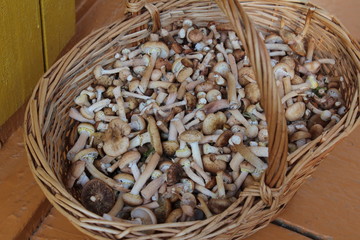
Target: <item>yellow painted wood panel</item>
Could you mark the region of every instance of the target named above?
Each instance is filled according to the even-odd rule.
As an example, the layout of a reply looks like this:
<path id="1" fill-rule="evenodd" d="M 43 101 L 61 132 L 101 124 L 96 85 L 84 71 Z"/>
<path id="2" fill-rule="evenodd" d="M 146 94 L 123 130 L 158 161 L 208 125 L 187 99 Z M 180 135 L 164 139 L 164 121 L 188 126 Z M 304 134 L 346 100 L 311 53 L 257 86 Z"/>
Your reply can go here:
<path id="1" fill-rule="evenodd" d="M 41 9 L 43 26 L 44 46 L 46 68 L 49 68 L 54 62 L 63 48 L 73 35 L 75 31 L 75 0 L 41 0 Z"/>
<path id="2" fill-rule="evenodd" d="M 40 9 L 38 0 L 23 0 L 19 1 L 9 0 L 1 0 L 0 3 L 0 93 L 0 126 L 23 104 L 32 91 L 37 81 L 40 77 L 44 70 L 42 46 L 42 41 L 40 15 Z"/>

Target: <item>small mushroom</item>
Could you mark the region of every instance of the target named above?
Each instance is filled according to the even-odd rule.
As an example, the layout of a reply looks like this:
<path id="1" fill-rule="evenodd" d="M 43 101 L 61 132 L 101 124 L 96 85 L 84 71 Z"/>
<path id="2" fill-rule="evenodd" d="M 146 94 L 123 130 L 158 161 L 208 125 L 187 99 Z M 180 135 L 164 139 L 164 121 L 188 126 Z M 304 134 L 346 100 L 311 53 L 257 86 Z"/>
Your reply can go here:
<path id="1" fill-rule="evenodd" d="M 126 173 L 120 173 L 116 175 L 115 175 L 113 179 L 121 184 L 125 189 L 129 189 L 134 185 L 135 181 L 134 177 L 130 174 Z"/>
<path id="2" fill-rule="evenodd" d="M 73 147 L 68 151 L 67 155 L 67 159 L 71 161 L 72 161 L 77 153 L 85 147 L 87 139 L 95 132 L 95 130 L 94 126 L 88 123 L 81 123 L 80 125 L 79 123 L 77 130 L 80 135 Z"/>
<path id="3" fill-rule="evenodd" d="M 76 180 L 80 178 L 80 177 L 83 173 L 84 172 L 86 163 L 83 161 L 77 161 L 72 163 L 69 171 L 69 175 L 68 175 L 66 183 L 66 187 L 71 188 L 72 188 Z"/>
<path id="4" fill-rule="evenodd" d="M 148 225 L 157 224 L 157 220 L 155 214 L 149 209 L 145 207 L 135 207 L 131 212 L 131 218 L 134 219 L 140 219 L 142 225 Z M 149 231 L 144 231 L 144 233 L 148 233 L 151 234 L 152 230 L 147 230 Z"/>
<path id="5" fill-rule="evenodd" d="M 196 130 L 187 130 L 180 134 L 179 139 L 190 144 L 192 152 L 192 156 L 195 162 L 203 169 L 203 165 L 201 157 L 201 155 L 198 142 L 202 139 L 203 135 L 202 133 Z"/>
<path id="6" fill-rule="evenodd" d="M 305 103 L 303 102 L 297 102 L 295 103 L 286 109 L 285 116 L 288 121 L 295 121 L 299 120 L 304 116 L 305 110 Z"/>
<path id="7" fill-rule="evenodd" d="M 217 171 L 223 171 L 225 170 L 227 165 L 225 161 L 219 160 L 218 160 L 213 156 L 215 155 L 204 155 L 203 157 L 204 169 L 205 171 L 216 174 L 215 173 L 219 172 Z"/>
<path id="8" fill-rule="evenodd" d="M 216 113 L 212 113 L 208 114 L 203 122 L 202 128 L 202 132 L 207 135 L 213 134 L 217 129 L 222 129 L 224 124 L 226 123 L 227 119 L 224 113 L 220 111 Z"/>
<path id="9" fill-rule="evenodd" d="M 101 216 L 105 213 L 109 212 L 112 208 L 115 203 L 115 196 L 114 192 L 106 183 L 99 179 L 95 178 L 85 184 L 82 190 L 81 197 L 81 201 L 85 208 Z"/>
<path id="10" fill-rule="evenodd" d="M 140 171 L 137 165 L 137 163 L 140 159 L 141 158 L 141 154 L 137 151 L 129 151 L 123 155 L 119 161 L 119 168 L 122 169 L 126 167 L 127 166 L 129 166 L 133 175 L 136 181 L 138 179 L 140 175 Z"/>

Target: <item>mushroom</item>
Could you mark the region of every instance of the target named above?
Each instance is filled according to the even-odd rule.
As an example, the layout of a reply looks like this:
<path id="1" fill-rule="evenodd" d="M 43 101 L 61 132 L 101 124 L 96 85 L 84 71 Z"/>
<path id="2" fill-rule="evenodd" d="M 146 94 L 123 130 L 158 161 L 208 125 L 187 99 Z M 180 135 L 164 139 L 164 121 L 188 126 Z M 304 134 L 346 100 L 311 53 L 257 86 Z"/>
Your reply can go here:
<path id="1" fill-rule="evenodd" d="M 137 151 L 130 151 L 126 153 L 125 153 L 118 162 L 119 168 L 122 169 L 127 166 L 129 166 L 134 177 L 136 181 L 137 181 L 140 175 L 140 173 L 137 163 L 140 159 L 141 158 L 141 154 Z"/>
<path id="2" fill-rule="evenodd" d="M 225 170 L 227 165 L 225 161 L 215 159 L 215 155 L 210 154 L 212 155 L 205 155 L 203 156 L 204 170 L 211 173 L 216 173 L 219 171 L 223 171 Z"/>
<path id="3" fill-rule="evenodd" d="M 93 148 L 89 148 L 83 150 L 76 154 L 75 158 L 74 156 L 74 161 L 81 160 L 86 162 L 86 168 L 89 173 L 95 178 L 99 178 L 112 188 L 119 191 L 124 192 L 129 191 L 120 184 L 114 180 L 108 177 L 99 171 L 93 164 L 95 159 L 97 158 L 98 154 L 97 150 Z"/>
<path id="4" fill-rule="evenodd" d="M 81 113 L 75 108 L 70 108 L 69 113 L 69 117 L 73 119 L 82 123 L 86 123 L 95 124 L 95 121 L 91 119 L 88 119 L 81 115 Z"/>
<path id="5" fill-rule="evenodd" d="M 90 106 L 88 107 L 84 106 L 80 108 L 80 111 L 83 116 L 84 117 L 91 120 L 94 119 L 95 115 L 94 111 L 95 112 L 99 111 L 110 104 L 111 100 L 109 99 L 103 99 L 103 100 L 96 102 Z"/>
<path id="6" fill-rule="evenodd" d="M 259 129 L 258 128 L 256 125 L 251 125 L 244 117 L 240 112 L 239 110 L 229 110 L 229 111 L 235 118 L 237 120 L 244 126 L 245 126 L 246 130 L 246 136 L 250 138 L 253 138 L 257 137 Z"/>
<path id="7" fill-rule="evenodd" d="M 137 114 L 135 114 L 131 116 L 131 122 L 129 123 L 129 127 L 130 126 L 132 130 L 137 131 L 141 131 L 145 129 L 146 127 L 146 123 L 144 119 L 144 118 Z"/>
<path id="8" fill-rule="evenodd" d="M 85 147 L 86 143 L 86 142 L 90 136 L 92 134 L 96 131 L 95 130 L 94 126 L 88 123 L 81 123 L 80 125 L 79 123 L 77 130 L 80 135 L 73 147 L 68 151 L 67 155 L 67 159 L 71 161 L 72 161 L 77 153 Z"/>
<path id="9" fill-rule="evenodd" d="M 149 200 L 158 190 L 165 182 L 167 179 L 167 174 L 164 173 L 163 175 L 160 170 L 156 170 L 152 173 L 151 177 L 152 181 L 144 188 L 141 191 L 141 195 L 143 196 L 144 200 Z"/>
<path id="10" fill-rule="evenodd" d="M 131 212 L 131 218 L 133 219 L 137 219 L 141 220 L 141 224 L 144 225 L 148 225 L 157 224 L 157 220 L 155 214 L 149 209 L 145 207 L 135 207 Z M 148 230 L 143 232 L 147 234 L 152 234 L 153 230 Z"/>
<path id="11" fill-rule="evenodd" d="M 168 47 L 165 43 L 161 42 L 148 42 L 144 44 L 141 47 L 144 53 L 150 55 L 150 62 L 140 82 L 139 89 L 144 94 L 147 89 L 151 75 L 158 57 L 163 58 L 167 58 L 169 55 L 169 49 Z"/>
<path id="12" fill-rule="evenodd" d="M 153 147 L 157 153 L 161 155 L 163 151 L 160 136 L 160 134 L 154 118 L 155 117 L 149 116 L 147 118 L 148 123 L 148 127 L 147 128 L 148 132 L 138 135 L 130 141 L 129 148 L 130 149 L 132 149 L 136 147 L 141 146 L 145 144 L 150 142 Z"/>
<path id="13" fill-rule="evenodd" d="M 256 83 L 255 78 L 255 74 L 252 68 L 250 67 L 243 67 L 238 70 L 239 82 L 241 86 L 245 86 L 250 83 Z"/>
<path id="14" fill-rule="evenodd" d="M 171 203 L 169 199 L 162 196 L 158 199 L 158 201 L 159 207 L 155 209 L 154 208 L 154 212 L 157 218 L 159 224 L 160 223 L 164 223 L 169 216 L 170 216 L 172 209 Z"/>
<path id="15" fill-rule="evenodd" d="M 213 216 L 213 215 L 209 209 L 203 197 L 199 196 L 197 198 L 200 204 L 201 205 L 195 206 L 199 209 L 203 211 L 202 212 L 205 214 L 206 218 L 209 218 Z"/>
<path id="16" fill-rule="evenodd" d="M 221 199 L 217 198 L 213 198 L 209 200 L 208 206 L 211 211 L 216 214 L 218 214 L 223 212 L 233 203 L 228 199 L 227 198 Z"/>
<path id="17" fill-rule="evenodd" d="M 260 113 L 256 110 L 256 106 L 254 105 L 250 105 L 246 108 L 246 112 L 247 112 L 264 121 L 266 121 L 266 118 L 264 114 Z M 249 83 L 248 85 L 250 85 Z"/>
<path id="18" fill-rule="evenodd" d="M 106 131 L 103 139 L 104 141 L 103 150 L 107 155 L 111 157 L 115 157 L 119 156 L 127 151 L 129 146 L 129 140 L 127 137 L 123 137 L 123 135 L 128 135 L 130 127 L 127 123 L 121 122 L 123 121 L 119 119 L 115 119 L 110 122 L 109 127 Z"/>
<path id="19" fill-rule="evenodd" d="M 121 186 L 126 189 L 129 189 L 134 185 L 135 181 L 134 177 L 130 174 L 126 173 L 119 173 L 113 177 L 113 179 L 123 185 Z"/>
<path id="20" fill-rule="evenodd" d="M 310 102 L 309 101 L 306 105 L 306 107 L 314 113 L 320 115 L 322 120 L 326 122 L 330 120 L 332 115 L 331 111 L 327 110 L 321 110 L 317 108 Z"/>
<path id="21" fill-rule="evenodd" d="M 184 193 L 181 197 L 180 206 L 184 215 L 191 217 L 195 216 L 194 215 L 194 209 L 196 205 L 196 199 L 194 195 L 190 193 Z"/>
<path id="22" fill-rule="evenodd" d="M 196 183 L 202 186 L 205 186 L 205 184 L 202 178 L 197 175 L 192 171 L 190 167 L 191 167 L 191 163 L 189 159 L 183 158 L 180 161 L 180 163 L 182 166 L 187 176 Z"/>
<path id="23" fill-rule="evenodd" d="M 303 102 L 297 102 L 295 103 L 286 109 L 285 114 L 286 119 L 289 121 L 295 121 L 299 120 L 304 116 L 305 110 L 305 103 Z"/>
<path id="24" fill-rule="evenodd" d="M 203 122 L 202 128 L 202 132 L 207 135 L 213 134 L 216 130 L 221 129 L 222 129 L 224 124 L 226 123 L 227 119 L 224 113 L 220 111 L 216 113 L 211 113 L 207 115 Z"/>
<path id="25" fill-rule="evenodd" d="M 240 103 L 238 100 L 236 92 L 236 85 L 237 81 L 235 78 L 234 74 L 230 73 L 232 72 L 228 72 L 226 73 L 227 87 L 227 94 L 230 104 L 229 108 L 232 109 L 236 109 L 240 108 Z"/>
<path id="26" fill-rule="evenodd" d="M 85 162 L 83 161 L 77 161 L 72 163 L 70 168 L 68 178 L 67 176 L 66 187 L 68 188 L 72 188 L 76 180 L 80 178 L 80 176 L 84 173 L 85 167 Z"/>
<path id="27" fill-rule="evenodd" d="M 85 184 L 82 190 L 81 195 L 81 201 L 85 208 L 101 216 L 105 213 L 109 212 L 115 204 L 115 196 L 114 192 L 106 183 L 99 179 L 95 178 Z"/>
<path id="28" fill-rule="evenodd" d="M 180 134 L 179 139 L 190 144 L 192 152 L 192 156 L 195 162 L 203 169 L 203 165 L 201 157 L 201 155 L 199 147 L 198 142 L 202 139 L 203 135 L 202 133 L 196 130 L 187 130 Z"/>
<path id="29" fill-rule="evenodd" d="M 135 183 L 130 193 L 124 193 L 123 198 L 125 203 L 131 206 L 137 206 L 142 204 L 143 200 L 139 193 L 142 188 L 155 169 L 158 163 L 160 158 L 159 154 L 155 152 L 156 153 L 154 153 L 148 157 L 149 160 L 144 171 L 142 173 L 139 178 Z"/>
<path id="30" fill-rule="evenodd" d="M 183 214 L 183 212 L 181 208 L 177 208 L 179 209 L 174 209 L 169 215 L 166 220 L 165 223 L 174 223 L 178 221 L 181 217 Z"/>
<path id="31" fill-rule="evenodd" d="M 244 161 L 240 164 L 241 170 L 241 172 L 239 176 L 235 179 L 236 190 L 235 191 L 239 190 L 247 177 L 249 173 L 253 173 L 255 171 L 255 167 L 253 166 L 249 163 L 245 161 Z"/>

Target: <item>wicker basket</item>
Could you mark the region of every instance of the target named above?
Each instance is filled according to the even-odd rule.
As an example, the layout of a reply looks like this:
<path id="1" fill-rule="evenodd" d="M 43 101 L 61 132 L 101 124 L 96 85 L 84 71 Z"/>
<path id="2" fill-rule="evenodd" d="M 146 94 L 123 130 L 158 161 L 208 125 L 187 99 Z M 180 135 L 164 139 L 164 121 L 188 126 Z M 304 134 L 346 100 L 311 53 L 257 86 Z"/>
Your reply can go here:
<path id="1" fill-rule="evenodd" d="M 360 65 L 360 57 L 359 46 L 339 22 L 325 11 L 304 0 L 287 0 L 245 1 L 225 0 L 207 1 L 185 0 L 164 0 L 151 4 L 145 1 L 129 0 L 127 5 L 130 13 L 128 19 L 98 30 L 83 40 L 52 66 L 41 79 L 33 93 L 27 108 L 25 120 L 25 138 L 30 167 L 39 185 L 51 203 L 81 231 L 97 239 L 238 239 L 248 236 L 267 225 L 285 206 L 306 179 L 340 139 L 348 135 L 358 124 Z M 106 221 L 99 216 L 87 210 L 65 189 L 63 180 L 66 176 L 69 165 L 65 159 L 69 143 L 75 139 L 72 129 L 75 125 L 75 121 L 69 121 L 68 111 L 74 104 L 73 99 L 93 82 L 92 73 L 93 67 L 98 64 L 108 65 L 114 62 L 113 55 L 126 46 L 137 44 L 148 37 L 151 32 L 149 26 L 155 31 L 161 26 L 186 17 L 192 19 L 199 24 L 214 21 L 218 23 L 231 23 L 242 41 L 254 68 L 262 95 L 261 103 L 265 110 L 269 126 L 269 148 L 271 156 L 268 161 L 269 167 L 259 183 L 241 192 L 240 197 L 223 213 L 202 221 L 138 226 L 123 223 Z M 319 137 L 290 155 L 287 154 L 287 133 L 283 107 L 278 96 L 267 50 L 261 41 L 257 31 L 279 30 L 281 16 L 292 30 L 304 25 L 306 13 L 311 6 L 316 8 L 308 34 L 315 38 L 318 46 L 315 55 L 319 58 L 331 57 L 337 60 L 336 68 L 323 68 L 326 72 L 345 77 L 341 87 L 348 111 L 339 123 Z M 145 235 L 143 230 L 157 230 L 151 235 Z"/>

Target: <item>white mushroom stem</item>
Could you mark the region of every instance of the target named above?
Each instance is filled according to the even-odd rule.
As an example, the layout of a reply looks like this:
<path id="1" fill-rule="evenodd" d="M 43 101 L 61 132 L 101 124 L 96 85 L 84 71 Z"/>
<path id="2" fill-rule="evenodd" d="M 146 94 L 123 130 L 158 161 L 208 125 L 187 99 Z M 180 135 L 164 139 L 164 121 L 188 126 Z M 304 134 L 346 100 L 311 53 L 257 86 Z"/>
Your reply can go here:
<path id="1" fill-rule="evenodd" d="M 321 111 L 323 110 L 320 110 L 314 106 L 311 102 L 308 102 L 306 105 L 306 107 L 314 113 L 320 115 L 322 120 L 324 121 L 328 121 L 330 120 L 332 115 L 331 111 L 327 110 Z"/>
<path id="2" fill-rule="evenodd" d="M 175 84 L 171 82 L 159 81 L 150 81 L 148 85 L 149 90 L 150 89 L 154 89 L 161 88 L 168 89 L 171 85 Z"/>
<path id="3" fill-rule="evenodd" d="M 183 124 L 179 118 L 175 118 L 172 120 L 171 121 L 174 125 L 179 135 L 186 130 Z"/>
<path id="4" fill-rule="evenodd" d="M 71 118 L 80 122 L 86 123 L 95 124 L 95 121 L 93 120 L 88 119 L 82 116 L 80 112 L 75 108 L 70 108 L 69 113 L 69 117 L 71 117 Z"/>
<path id="5" fill-rule="evenodd" d="M 204 179 L 206 184 L 211 181 L 211 177 L 195 162 L 193 160 L 190 165 L 199 175 L 200 173 L 200 176 Z"/>
<path id="6" fill-rule="evenodd" d="M 235 58 L 233 55 L 234 54 L 228 54 L 229 63 L 231 71 L 235 79 L 236 88 L 241 88 L 241 86 L 238 80 L 239 79 L 238 74 L 238 70 Z"/>
<path id="7" fill-rule="evenodd" d="M 222 149 L 217 147 L 211 146 L 211 145 L 207 143 L 203 145 L 203 153 L 206 154 L 218 154 L 222 153 Z"/>
<path id="8" fill-rule="evenodd" d="M 135 183 L 130 193 L 134 195 L 138 195 L 140 191 L 143 187 L 148 179 L 151 175 L 155 169 L 160 159 L 160 155 L 155 152 L 152 156 L 151 155 L 149 161 L 147 164 L 145 169 L 139 178 Z"/>
<path id="9" fill-rule="evenodd" d="M 237 189 L 236 190 L 236 191 L 239 190 L 245 180 L 249 173 L 248 171 L 241 171 L 240 175 L 236 179 L 234 183 L 235 184 Z"/>
<path id="10" fill-rule="evenodd" d="M 72 161 L 77 153 L 81 151 L 85 146 L 88 139 L 90 135 L 90 133 L 86 131 L 82 131 L 80 134 L 80 135 L 73 147 L 68 151 L 67 155 L 67 159 Z"/>
<path id="11" fill-rule="evenodd" d="M 219 43 L 221 44 L 217 44 L 215 47 L 219 52 L 223 54 L 226 61 L 230 66 L 229 58 L 227 53 L 224 47 L 223 43 Z"/>
<path id="12" fill-rule="evenodd" d="M 117 161 L 111 165 L 111 166 L 106 169 L 107 172 L 110 173 L 114 172 L 119 166 L 120 162 L 119 160 Z"/>
<path id="13" fill-rule="evenodd" d="M 156 98 L 156 100 L 155 100 L 158 105 L 161 105 L 165 100 L 168 95 L 167 93 L 163 92 L 159 92 L 158 96 Z"/>
<path id="14" fill-rule="evenodd" d="M 128 54 L 128 58 L 131 59 L 137 56 L 142 53 L 142 49 L 140 48 L 137 49 L 132 51 Z M 137 66 L 135 63 L 133 66 Z M 144 64 L 139 64 L 142 65 Z"/>
<path id="15" fill-rule="evenodd" d="M 189 122 L 189 121 L 195 117 L 197 111 L 195 110 L 193 111 L 192 111 L 183 117 L 185 118 L 182 119 L 182 123 L 185 124 Z"/>
<path id="16" fill-rule="evenodd" d="M 200 78 L 200 77 L 196 80 L 191 82 L 186 85 L 186 90 L 189 91 L 193 91 L 196 87 L 197 86 L 202 83 L 206 81 L 205 80 L 204 78 Z"/>
<path id="17" fill-rule="evenodd" d="M 183 100 L 178 102 L 172 103 L 174 104 L 166 105 L 159 108 L 164 111 L 169 110 L 175 107 L 182 106 L 186 105 L 187 103 L 186 99 Z"/>
<path id="18" fill-rule="evenodd" d="M 118 68 L 125 67 L 142 66 L 147 66 L 149 64 L 149 60 L 147 56 L 145 54 L 145 56 L 141 58 L 133 59 L 127 61 L 123 61 L 117 60 L 114 65 L 116 67 L 120 67 Z M 138 49 L 134 51 L 141 51 L 141 49 Z"/>
<path id="19" fill-rule="evenodd" d="M 169 129 L 167 127 L 164 123 L 163 121 L 157 121 L 156 124 L 157 126 L 161 131 L 165 133 L 169 133 Z"/>
<path id="20" fill-rule="evenodd" d="M 271 57 L 282 56 L 286 56 L 286 52 L 284 51 L 272 51 L 274 52 L 270 52 L 269 55 Z"/>
<path id="21" fill-rule="evenodd" d="M 245 160 L 243 156 L 239 153 L 235 153 L 233 157 L 232 158 L 232 159 L 229 164 L 232 170 L 236 172 L 238 172 L 240 169 L 240 164 Z"/>
<path id="22" fill-rule="evenodd" d="M 137 163 L 133 162 L 129 164 L 129 166 L 131 170 L 133 176 L 136 182 L 139 179 L 140 175 L 140 171 L 137 165 Z"/>
<path id="23" fill-rule="evenodd" d="M 233 48 L 233 49 L 237 50 L 235 49 L 241 49 L 241 46 L 239 41 L 234 31 L 229 31 L 228 33 L 229 39 Z"/>
<path id="24" fill-rule="evenodd" d="M 183 168 L 188 177 L 196 183 L 202 186 L 205 186 L 205 184 L 202 178 L 197 175 L 191 170 L 190 165 L 190 161 L 188 159 L 184 159 L 183 164 L 182 162 Z"/>
<path id="25" fill-rule="evenodd" d="M 145 144 L 150 142 L 151 140 L 151 138 L 149 132 L 148 132 L 138 135 L 132 139 L 130 141 L 129 148 L 127 149 L 132 149 L 136 147 L 141 146 Z"/>
<path id="26" fill-rule="evenodd" d="M 174 123 L 174 121 L 170 121 L 169 128 L 168 142 L 169 141 L 176 141 L 177 139 L 177 131 L 176 127 Z"/>
<path id="27" fill-rule="evenodd" d="M 90 180 L 84 171 L 77 180 L 76 183 L 81 185 L 82 186 L 83 186 Z"/>
<path id="28" fill-rule="evenodd" d="M 187 130 L 193 126 L 195 126 L 195 125 L 200 123 L 200 119 L 197 118 L 195 119 L 194 120 L 190 122 L 185 125 L 184 126 L 186 130 L 187 128 Z"/>
<path id="29" fill-rule="evenodd" d="M 195 184 L 195 189 L 201 193 L 212 198 L 217 198 L 217 194 L 216 194 L 203 186 L 199 185 L 200 184 Z"/>
<path id="30" fill-rule="evenodd" d="M 284 44 L 277 44 L 267 43 L 269 44 L 265 44 L 266 48 L 269 50 L 284 51 L 288 52 L 292 52 L 292 49 L 288 46 L 290 45 Z"/>
<path id="31" fill-rule="evenodd" d="M 259 171 L 264 171 L 267 169 L 268 165 L 265 163 L 258 157 L 247 147 L 243 144 L 242 143 L 240 144 L 235 144 L 234 146 L 236 150 L 237 151 L 244 157 L 246 161 L 247 161 L 252 165 L 256 167 Z"/>
<path id="32" fill-rule="evenodd" d="M 161 176 L 151 181 L 146 187 L 141 190 L 141 194 L 145 200 L 149 200 L 158 190 L 165 182 L 166 180 L 166 174 L 162 174 Z"/>
<path id="33" fill-rule="evenodd" d="M 315 48 L 315 39 L 312 37 L 311 37 L 308 42 L 308 46 L 306 58 L 306 62 L 312 62 Z"/>
<path id="34" fill-rule="evenodd" d="M 117 86 L 117 87 L 113 89 L 113 93 L 117 103 L 118 109 L 119 118 L 123 121 L 126 122 L 128 122 L 126 115 L 125 109 L 124 102 L 122 95 L 120 86 Z"/>
<path id="35" fill-rule="evenodd" d="M 227 89 L 228 99 L 230 103 L 230 108 L 233 109 L 237 109 L 240 107 L 240 103 L 238 102 L 236 90 L 236 82 L 237 82 L 234 75 L 233 74 L 229 72 L 226 76 L 227 84 Z"/>
<path id="36" fill-rule="evenodd" d="M 224 172 L 221 171 L 217 172 L 216 179 L 216 180 L 218 191 L 218 197 L 220 198 L 224 198 L 226 194 L 225 191 L 224 183 L 223 178 L 223 173 Z"/>
<path id="37" fill-rule="evenodd" d="M 250 151 L 256 155 L 256 156 L 261 157 L 269 157 L 269 154 L 268 147 L 261 147 L 256 146 L 252 147 L 249 147 Z"/>
<path id="38" fill-rule="evenodd" d="M 103 99 L 103 100 L 96 102 L 89 107 L 85 109 L 87 109 L 87 111 L 92 112 L 96 112 L 101 110 L 105 107 L 110 104 L 111 100 L 109 99 Z"/>
<path id="39" fill-rule="evenodd" d="M 141 79 L 139 87 L 138 87 L 141 92 L 143 93 L 147 90 L 149 83 L 150 78 L 153 70 L 155 66 L 156 61 L 159 54 L 159 52 L 155 50 L 154 49 L 151 53 L 150 57 L 150 61 L 148 67 L 147 67 L 145 72 Z"/>
<path id="40" fill-rule="evenodd" d="M 130 92 L 123 90 L 122 93 L 123 96 L 126 97 L 132 97 L 145 100 L 150 100 L 151 98 L 152 97 L 143 95 Z"/>

